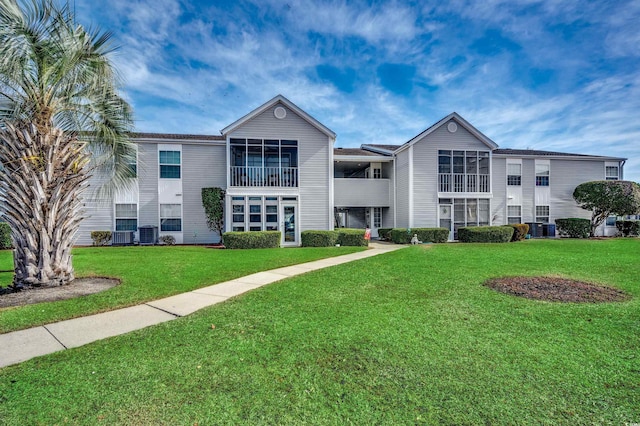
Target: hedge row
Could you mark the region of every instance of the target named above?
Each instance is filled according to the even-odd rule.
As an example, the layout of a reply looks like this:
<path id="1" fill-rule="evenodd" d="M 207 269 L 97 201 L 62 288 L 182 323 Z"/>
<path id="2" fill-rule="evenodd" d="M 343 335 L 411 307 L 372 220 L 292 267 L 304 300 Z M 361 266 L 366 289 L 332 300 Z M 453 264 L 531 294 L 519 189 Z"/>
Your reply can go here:
<path id="1" fill-rule="evenodd" d="M 365 230 L 359 229 L 340 228 L 340 229 L 333 231 L 319 231 L 311 230 L 301 232 L 301 241 L 303 247 L 327 247 L 339 244 L 342 246 L 368 246 L 368 240 L 365 239 Z"/>
<path id="2" fill-rule="evenodd" d="M 513 235 L 511 239 L 512 242 L 524 240 L 529 232 L 529 225 L 527 224 L 510 224 L 504 226 L 509 226 L 513 227 L 514 230 Z"/>
<path id="3" fill-rule="evenodd" d="M 390 240 L 390 234 L 389 236 L 390 231 L 394 228 L 378 228 L 378 235 L 381 240 L 385 240 L 386 241 Z"/>
<path id="4" fill-rule="evenodd" d="M 636 236 L 640 235 L 640 220 L 616 220 L 616 227 L 623 237 Z"/>
<path id="5" fill-rule="evenodd" d="M 223 242 L 226 248 L 231 249 L 241 249 L 264 248 L 275 248 L 280 247 L 281 235 L 281 231 L 256 231 L 252 232 L 227 232 L 222 235 Z"/>
<path id="6" fill-rule="evenodd" d="M 0 249 L 8 249 L 12 247 L 11 232 L 11 230 L 9 224 L 5 222 L 0 222 Z"/>
<path id="7" fill-rule="evenodd" d="M 458 228 L 458 239 L 460 242 L 475 243 L 496 243 L 511 242 L 515 230 L 513 226 L 507 225 L 505 226 L 484 226 L 462 227 Z"/>
<path id="8" fill-rule="evenodd" d="M 90 235 L 94 246 L 104 246 L 108 244 L 111 240 L 112 238 L 112 232 L 107 230 L 103 231 L 91 231 Z"/>
<path id="9" fill-rule="evenodd" d="M 419 241 L 435 243 L 443 243 L 448 241 L 450 231 L 445 228 L 393 228 L 388 234 L 391 241 L 397 244 L 409 244 L 414 234 L 416 234 Z"/>
<path id="10" fill-rule="evenodd" d="M 564 237 L 577 238 L 588 238 L 590 234 L 591 228 L 591 222 L 589 219 L 577 218 L 565 218 L 563 219 L 556 219 L 555 221 L 557 230 L 560 236 Z"/>

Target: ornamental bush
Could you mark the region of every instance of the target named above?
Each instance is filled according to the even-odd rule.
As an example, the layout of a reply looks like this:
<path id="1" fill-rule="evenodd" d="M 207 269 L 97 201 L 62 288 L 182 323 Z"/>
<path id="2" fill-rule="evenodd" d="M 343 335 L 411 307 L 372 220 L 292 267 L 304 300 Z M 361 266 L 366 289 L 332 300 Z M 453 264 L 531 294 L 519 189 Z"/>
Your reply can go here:
<path id="1" fill-rule="evenodd" d="M 474 226 L 472 227 L 462 227 L 458 228 L 458 239 L 460 242 L 471 243 L 471 242 L 478 243 L 503 243 L 510 242 L 515 231 L 513 227 L 509 226 Z"/>
<path id="2" fill-rule="evenodd" d="M 616 223 L 616 227 L 623 237 L 637 236 L 640 235 L 640 220 L 617 220 Z"/>
<path id="3" fill-rule="evenodd" d="M 337 230 L 338 234 L 338 239 L 337 243 L 343 246 L 368 246 L 369 241 L 365 239 L 365 229 L 359 229 L 341 228 Z"/>
<path id="4" fill-rule="evenodd" d="M 164 236 L 160 236 L 159 239 L 164 245 L 174 245 L 176 244 L 176 240 L 174 236 L 170 235 L 162 235 Z"/>
<path id="5" fill-rule="evenodd" d="M 5 222 L 0 222 L 0 249 L 7 249 L 12 248 L 11 231 L 9 224 Z"/>
<path id="6" fill-rule="evenodd" d="M 409 244 L 414 234 L 416 234 L 420 242 L 443 243 L 448 241 L 450 231 L 445 228 L 394 228 L 389 233 L 390 240 L 397 244 Z"/>
<path id="7" fill-rule="evenodd" d="M 524 240 L 529 231 L 529 225 L 527 224 L 510 224 L 504 226 L 510 226 L 514 228 L 514 232 L 512 237 L 511 240 L 512 242 Z"/>
<path id="8" fill-rule="evenodd" d="M 111 240 L 112 236 L 112 232 L 110 231 L 91 231 L 90 235 L 93 242 L 93 246 L 104 246 L 108 244 Z"/>
<path id="9" fill-rule="evenodd" d="M 281 231 L 253 231 L 251 232 L 227 232 L 222 235 L 224 246 L 229 249 L 242 249 L 265 248 L 273 248 L 280 247 L 281 235 Z"/>
<path id="10" fill-rule="evenodd" d="M 303 247 L 330 247 L 336 245 L 339 237 L 338 231 L 318 230 L 309 230 L 301 232 L 301 242 Z"/>
<path id="11" fill-rule="evenodd" d="M 555 220 L 556 226 L 558 232 L 561 237 L 578 238 L 588 238 L 590 234 L 591 230 L 591 222 L 589 219 L 577 218 L 564 218 Z"/>
<path id="12" fill-rule="evenodd" d="M 381 240 L 386 240 L 384 241 L 390 240 L 390 236 L 389 234 L 392 229 L 393 228 L 378 228 L 378 235 Z"/>

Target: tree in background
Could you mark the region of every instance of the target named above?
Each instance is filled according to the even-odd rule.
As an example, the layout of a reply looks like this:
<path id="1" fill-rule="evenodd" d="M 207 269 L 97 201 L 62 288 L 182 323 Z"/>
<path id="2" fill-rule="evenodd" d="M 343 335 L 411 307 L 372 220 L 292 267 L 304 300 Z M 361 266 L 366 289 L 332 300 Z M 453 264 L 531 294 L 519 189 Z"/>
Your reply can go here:
<path id="1" fill-rule="evenodd" d="M 202 188 L 201 195 L 202 193 L 202 201 L 207 219 L 207 224 L 210 230 L 217 232 L 222 236 L 224 223 L 224 200 L 226 192 L 220 188 L 217 187 L 213 188 Z"/>
<path id="2" fill-rule="evenodd" d="M 90 176 L 99 172 L 111 184 L 103 189 L 116 188 L 133 174 L 129 164 L 135 157 L 135 149 L 127 137 L 133 126 L 131 108 L 118 94 L 119 80 L 109 58 L 111 52 L 109 32 L 89 31 L 75 23 L 74 16 L 67 6 L 55 4 L 55 0 L 0 0 L 0 198 L 4 198 L 0 208 L 0 215 L 10 224 L 14 246 L 14 287 L 29 285 L 66 284 L 74 279 L 71 250 L 82 216 L 82 195 Z"/>
<path id="3" fill-rule="evenodd" d="M 622 216 L 640 213 L 640 184 L 629 181 L 612 181 L 594 181 L 581 184 L 576 187 L 573 193 L 573 197 L 580 207 L 592 211 L 591 224 L 591 236 L 595 236 L 595 230 L 599 226 L 610 216 Z"/>

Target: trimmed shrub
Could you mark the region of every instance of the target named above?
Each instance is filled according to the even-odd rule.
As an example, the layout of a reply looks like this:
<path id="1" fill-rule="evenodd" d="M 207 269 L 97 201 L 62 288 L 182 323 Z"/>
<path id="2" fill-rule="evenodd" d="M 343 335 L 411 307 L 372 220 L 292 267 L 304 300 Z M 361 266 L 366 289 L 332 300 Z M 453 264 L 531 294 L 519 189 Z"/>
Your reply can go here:
<path id="1" fill-rule="evenodd" d="M 513 235 L 511 239 L 511 242 L 520 241 L 524 240 L 529 231 L 529 225 L 527 224 L 510 224 L 504 226 L 508 226 L 513 227 L 514 231 Z"/>
<path id="2" fill-rule="evenodd" d="M 0 222 L 0 249 L 8 249 L 12 247 L 11 232 L 11 230 L 9 224 L 5 222 Z"/>
<path id="3" fill-rule="evenodd" d="M 365 239 L 365 229 L 357 229 L 341 228 L 337 230 L 339 235 L 337 243 L 343 246 L 368 246 L 368 240 Z"/>
<path id="4" fill-rule="evenodd" d="M 394 228 L 389 232 L 390 240 L 396 244 L 409 244 L 414 234 L 417 234 L 418 240 L 423 242 L 442 243 L 447 242 L 449 237 L 449 230 L 445 228 Z"/>
<path id="5" fill-rule="evenodd" d="M 231 249 L 241 249 L 264 248 L 275 248 L 280 246 L 281 236 L 281 231 L 255 231 L 253 232 L 227 232 L 223 234 L 223 242 L 226 248 Z"/>
<path id="6" fill-rule="evenodd" d="M 617 220 L 616 223 L 616 227 L 623 237 L 627 237 L 632 236 L 636 236 L 640 235 L 640 220 Z"/>
<path id="7" fill-rule="evenodd" d="M 413 234 L 417 234 L 418 240 L 423 242 L 440 243 L 444 243 L 448 241 L 450 231 L 445 228 L 412 228 L 411 230 L 412 232 L 410 238 Z"/>
<path id="8" fill-rule="evenodd" d="M 301 242 L 303 247 L 330 247 L 336 245 L 340 234 L 336 231 L 320 230 L 309 230 L 301 232 Z"/>
<path id="9" fill-rule="evenodd" d="M 393 243 L 398 244 L 409 244 L 413 235 L 409 233 L 407 228 L 393 228 L 389 233 L 390 239 Z"/>
<path id="10" fill-rule="evenodd" d="M 162 235 L 164 236 L 160 236 L 159 239 L 164 245 L 174 245 L 176 244 L 176 240 L 174 236 L 170 235 Z"/>
<path id="11" fill-rule="evenodd" d="M 590 234 L 591 228 L 591 222 L 589 219 L 577 218 L 565 218 L 561 219 L 556 219 L 555 221 L 558 233 L 563 237 L 576 238 L 588 238 Z"/>
<path id="12" fill-rule="evenodd" d="M 112 232 L 110 231 L 91 231 L 90 235 L 93 242 L 93 246 L 104 246 L 108 244 L 111 240 L 112 236 Z"/>
<path id="13" fill-rule="evenodd" d="M 510 226 L 478 226 L 476 227 L 462 227 L 458 228 L 458 240 L 461 242 L 470 243 L 474 242 L 479 243 L 503 243 L 510 242 L 514 233 L 514 228 Z"/>
<path id="14" fill-rule="evenodd" d="M 390 240 L 390 236 L 389 234 L 392 229 L 393 228 L 378 228 L 378 234 L 380 239 L 383 240 Z"/>

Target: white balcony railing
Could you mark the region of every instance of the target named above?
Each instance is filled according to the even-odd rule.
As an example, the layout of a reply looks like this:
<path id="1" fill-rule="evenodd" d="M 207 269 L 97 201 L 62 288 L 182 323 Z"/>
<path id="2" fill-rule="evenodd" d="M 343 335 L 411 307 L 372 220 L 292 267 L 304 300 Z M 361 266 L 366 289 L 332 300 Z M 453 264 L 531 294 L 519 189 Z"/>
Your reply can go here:
<path id="1" fill-rule="evenodd" d="M 445 174 L 440 173 L 439 176 L 439 192 L 457 193 L 468 192 L 477 192 L 486 193 L 490 192 L 490 175 L 485 175 L 449 173 Z"/>
<path id="2" fill-rule="evenodd" d="M 244 187 L 298 187 L 298 169 L 295 167 L 256 167 L 232 166 L 230 171 L 231 175 L 231 186 Z"/>

